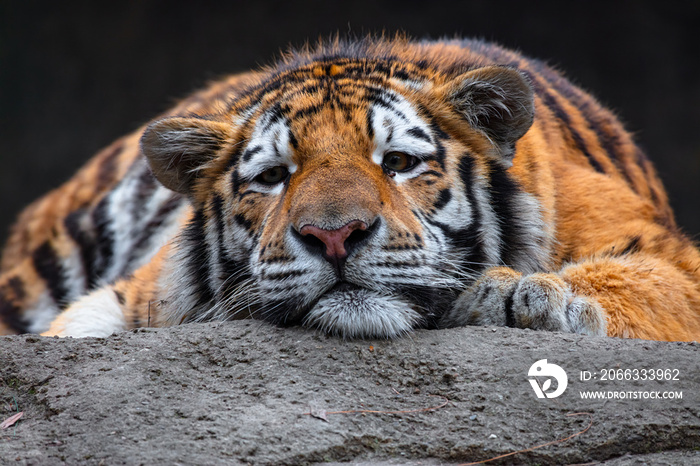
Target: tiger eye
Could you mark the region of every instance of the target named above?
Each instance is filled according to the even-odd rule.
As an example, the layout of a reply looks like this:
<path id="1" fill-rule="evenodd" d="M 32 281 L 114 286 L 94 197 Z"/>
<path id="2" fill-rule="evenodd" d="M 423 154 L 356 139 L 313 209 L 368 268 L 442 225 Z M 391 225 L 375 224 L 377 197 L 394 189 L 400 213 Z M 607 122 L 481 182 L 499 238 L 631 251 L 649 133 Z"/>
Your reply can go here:
<path id="1" fill-rule="evenodd" d="M 401 152 L 393 151 L 385 154 L 382 163 L 383 168 L 388 171 L 395 172 L 405 172 L 415 167 L 419 163 L 419 159 L 413 156 Z"/>
<path id="2" fill-rule="evenodd" d="M 255 178 L 257 182 L 268 185 L 272 185 L 277 184 L 285 180 L 289 174 L 289 172 L 287 168 L 283 166 L 277 166 L 269 169 L 263 172 Z"/>

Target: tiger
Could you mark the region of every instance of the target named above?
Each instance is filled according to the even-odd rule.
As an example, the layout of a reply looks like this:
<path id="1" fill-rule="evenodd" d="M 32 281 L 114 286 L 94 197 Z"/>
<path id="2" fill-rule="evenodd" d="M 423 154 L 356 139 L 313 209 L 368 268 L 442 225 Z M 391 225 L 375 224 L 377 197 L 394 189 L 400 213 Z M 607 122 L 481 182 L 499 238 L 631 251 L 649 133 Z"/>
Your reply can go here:
<path id="1" fill-rule="evenodd" d="M 23 210 L 11 231 L 0 264 L 0 334 L 37 333 L 49 336 L 104 337 L 129 329 L 253 318 L 283 327 L 301 326 L 341 338 L 398 338 L 413 331 L 478 325 L 652 340 L 685 341 L 700 340 L 700 251 L 677 225 L 664 188 L 652 164 L 614 114 L 548 64 L 479 39 L 415 40 L 404 36 L 351 38 L 334 38 L 288 51 L 271 65 L 220 79 L 179 102 L 170 110 L 103 149 L 68 181 Z"/>

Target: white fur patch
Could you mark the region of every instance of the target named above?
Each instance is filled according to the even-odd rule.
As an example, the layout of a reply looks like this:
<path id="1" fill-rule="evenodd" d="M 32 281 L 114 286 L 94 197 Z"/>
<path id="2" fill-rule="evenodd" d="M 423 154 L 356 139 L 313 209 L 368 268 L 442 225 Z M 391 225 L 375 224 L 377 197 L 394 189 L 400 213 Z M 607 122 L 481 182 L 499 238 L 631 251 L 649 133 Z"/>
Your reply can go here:
<path id="1" fill-rule="evenodd" d="M 106 337 L 116 332 L 127 330 L 125 317 L 114 292 L 111 288 L 102 288 L 85 296 L 74 303 L 58 317 L 63 326 L 57 336 L 88 337 Z"/>
<path id="2" fill-rule="evenodd" d="M 310 326 L 316 327 L 327 333 L 338 335 L 347 338 L 392 338 L 402 335 L 411 331 L 420 319 L 420 315 L 401 299 L 381 295 L 369 290 L 362 289 L 342 292 L 336 291 L 323 296 L 306 317 L 304 324 Z"/>

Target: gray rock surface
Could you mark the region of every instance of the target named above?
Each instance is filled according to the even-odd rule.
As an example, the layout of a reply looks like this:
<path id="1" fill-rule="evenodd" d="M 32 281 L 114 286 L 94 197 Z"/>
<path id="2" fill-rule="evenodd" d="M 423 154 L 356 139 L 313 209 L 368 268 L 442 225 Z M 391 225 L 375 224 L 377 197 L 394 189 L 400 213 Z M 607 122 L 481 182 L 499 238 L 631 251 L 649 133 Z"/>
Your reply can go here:
<path id="1" fill-rule="evenodd" d="M 600 462 L 616 465 L 651 464 L 700 464 L 700 344 L 600 338 L 512 329 L 472 328 L 417 332 L 395 341 L 344 341 L 299 328 L 279 329 L 251 320 L 219 324 L 203 324 L 129 332 L 102 339 L 54 339 L 30 335 L 0 338 L 0 422 L 20 410 L 25 414 L 17 424 L 0 431 L 0 464 L 291 464 L 326 463 L 439 465 L 482 460 L 562 439 L 581 431 L 592 422 L 589 430 L 569 440 L 507 457 L 489 464 L 558 464 Z M 529 366 L 542 358 L 561 366 L 569 376 L 565 394 L 553 399 L 538 399 L 528 381 Z M 601 369 L 678 369 L 678 380 L 600 380 Z M 580 391 L 682 392 L 682 399 L 581 399 Z M 598 379 L 582 382 L 578 375 L 583 371 L 599 371 Z M 335 411 L 413 411 L 399 414 Z"/>

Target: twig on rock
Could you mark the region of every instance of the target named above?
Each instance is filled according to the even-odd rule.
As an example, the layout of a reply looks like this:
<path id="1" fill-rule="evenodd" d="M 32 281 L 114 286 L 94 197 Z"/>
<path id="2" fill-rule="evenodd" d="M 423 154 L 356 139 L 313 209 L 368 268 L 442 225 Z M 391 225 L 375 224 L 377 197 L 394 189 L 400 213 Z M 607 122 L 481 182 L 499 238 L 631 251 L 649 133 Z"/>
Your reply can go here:
<path id="1" fill-rule="evenodd" d="M 552 441 L 542 444 L 525 449 L 509 453 L 479 461 L 459 464 L 458 466 L 469 466 L 487 463 L 488 462 L 522 453 L 531 451 L 551 445 L 565 442 L 584 433 L 589 430 L 593 423 L 593 418 L 592 413 L 586 412 L 578 412 L 576 413 L 570 413 L 565 416 L 572 416 L 587 415 L 589 418 L 589 424 L 584 429 L 569 436 L 568 437 Z"/>

